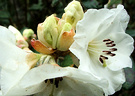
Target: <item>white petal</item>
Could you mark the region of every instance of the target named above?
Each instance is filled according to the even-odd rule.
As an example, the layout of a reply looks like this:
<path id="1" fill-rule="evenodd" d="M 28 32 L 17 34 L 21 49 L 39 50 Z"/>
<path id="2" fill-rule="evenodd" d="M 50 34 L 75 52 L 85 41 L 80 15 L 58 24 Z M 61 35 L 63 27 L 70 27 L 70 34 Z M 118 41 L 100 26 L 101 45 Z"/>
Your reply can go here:
<path id="1" fill-rule="evenodd" d="M 125 82 L 125 76 L 123 72 L 124 71 L 119 70 L 121 71 L 112 71 L 106 67 L 105 68 L 100 64 L 99 63 L 98 59 L 96 62 L 95 58 L 92 58 L 88 56 L 90 54 L 85 54 L 85 60 L 84 57 L 79 60 L 81 60 L 80 63 L 79 69 L 80 69 L 87 72 L 92 74 L 98 77 L 106 79 L 109 84 L 108 83 L 108 88 L 104 87 L 103 88 L 103 89 L 107 95 L 114 94 L 116 90 L 117 92 L 118 90 L 116 89 L 120 89 L 122 84 Z"/>
<path id="2" fill-rule="evenodd" d="M 77 23 L 76 32 L 76 34 L 74 38 L 75 40 L 73 44 L 71 45 L 70 50 L 70 51 L 77 56 L 80 60 L 80 64 L 79 69 L 80 69 L 87 72 L 92 74 L 97 77 L 106 79 L 109 84 L 107 89 L 104 86 L 103 90 L 105 91 L 106 95 L 111 94 L 120 89 L 122 84 L 125 82 L 125 77 L 123 71 L 120 69 L 127 67 L 131 67 L 132 63 L 131 64 L 131 60 L 129 57 L 134 48 L 133 47 L 133 40 L 129 35 L 125 34 L 125 30 L 127 26 L 128 20 L 129 22 L 129 17 L 126 11 L 122 5 L 118 5 L 118 7 L 110 10 L 108 9 L 99 9 L 101 10 L 92 9 L 88 10 L 85 14 L 83 19 Z M 99 43 L 99 44 L 103 43 L 104 38 L 105 39 L 110 39 L 114 41 L 116 45 L 115 47 L 119 50 L 115 52 L 113 52 L 117 55 L 113 57 L 110 56 L 107 62 L 108 64 L 108 66 L 107 67 L 103 67 L 101 63 L 99 61 L 99 56 L 103 54 L 97 54 L 99 55 L 97 57 L 91 56 L 89 55 L 87 51 L 89 41 L 90 42 L 95 40 L 100 42 Z M 101 52 L 98 52 L 100 53 L 105 50 L 101 50 Z M 105 51 L 107 49 L 106 47 Z M 99 47 L 100 49 L 100 44 Z"/>
<path id="3" fill-rule="evenodd" d="M 33 91 L 31 91 L 31 94 L 34 94 L 34 93 L 40 92 L 41 90 L 39 90 L 37 91 L 37 88 L 35 89 L 34 86 L 36 85 L 36 86 L 40 86 L 43 85 L 43 83 L 45 84 L 45 82 L 44 81 L 48 79 L 57 78 L 57 77 L 62 77 L 65 78 L 65 77 L 71 78 L 71 79 L 78 80 L 78 82 L 82 82 L 81 87 L 83 85 L 83 83 L 87 83 L 84 85 L 85 88 L 85 85 L 87 85 L 88 84 L 88 86 L 86 86 L 86 87 L 89 87 L 90 88 L 91 86 L 95 86 L 95 88 L 98 88 L 97 92 L 100 89 L 100 92 L 102 92 L 103 93 L 103 90 L 101 90 L 101 87 L 108 87 L 108 84 L 107 81 L 101 78 L 98 78 L 91 74 L 89 74 L 85 72 L 74 68 L 70 68 L 70 67 L 62 68 L 63 67 L 55 66 L 50 64 L 45 64 L 35 68 L 31 69 L 22 79 L 19 84 L 23 88 L 25 89 L 33 90 Z M 68 87 L 67 88 L 64 86 L 64 84 L 61 85 L 59 85 L 60 87 L 61 88 L 62 85 L 62 89 L 59 89 L 59 90 L 62 90 L 63 89 L 64 90 L 62 94 L 65 94 L 66 93 L 66 94 L 70 94 L 70 93 L 68 93 L 70 90 L 68 90 Z M 49 90 L 47 92 L 46 91 L 42 93 L 42 94 L 44 93 L 44 94 L 50 94 L 48 92 L 50 92 L 50 90 L 52 90 L 52 87 L 51 87 L 52 85 L 50 85 L 50 88 L 49 85 L 47 84 L 47 86 L 44 88 L 43 86 L 42 89 Z M 56 96 L 59 96 L 61 91 L 60 92 L 56 90 L 56 93 L 55 94 L 59 94 L 59 95 L 56 95 Z M 72 85 L 72 83 L 71 84 L 69 84 L 70 87 Z M 63 89 L 63 85 L 65 89 Z M 48 86 L 49 88 L 47 88 Z M 63 96 L 65 96 L 65 95 L 63 95 Z M 33 88 L 33 89 L 30 89 Z M 67 91 L 67 92 L 64 92 Z M 92 93 L 95 94 L 95 93 Z M 37 77 L 39 77 L 37 78 Z M 103 82 L 101 83 L 101 82 Z M 73 87 L 74 88 L 74 86 Z M 28 92 L 28 90 L 27 91 Z M 70 82 L 69 82 L 70 83 Z M 76 85 L 77 86 L 77 85 Z M 93 88 L 93 87 L 92 87 Z M 40 88 L 41 89 L 41 88 Z M 57 89 L 57 88 L 56 88 Z M 93 89 L 92 89 L 93 90 Z M 94 89 L 95 90 L 95 89 Z M 36 91 L 35 90 L 36 90 Z M 72 95 L 72 94 L 71 95 Z M 62 95 L 61 95 L 62 96 Z M 73 96 L 74 96 L 74 95 Z"/>
<path id="4" fill-rule="evenodd" d="M 59 84 L 58 88 L 55 87 L 54 89 L 53 96 L 103 96 L 103 93 L 101 89 L 97 87 L 92 84 L 83 82 L 73 79 L 66 77 L 64 77 L 62 81 L 59 82 Z M 36 96 L 48 96 L 51 94 L 49 94 L 47 89 L 44 90 L 44 91 L 35 95 Z M 52 89 L 52 85 L 50 83 L 49 88 Z"/>
<path id="5" fill-rule="evenodd" d="M 121 86 L 125 81 L 125 76 L 123 72 L 124 71 L 119 70 L 121 71 L 113 71 L 109 69 L 106 66 L 105 68 L 99 63 L 98 59 L 93 58 L 89 56 L 89 55 L 85 49 L 79 46 L 78 46 L 76 42 L 74 42 L 73 46 L 72 44 L 70 51 L 71 49 L 71 52 L 75 53 L 76 56 L 79 57 L 80 61 L 80 64 L 79 69 L 80 69 L 86 72 L 93 74 L 95 76 L 100 77 L 98 78 L 103 78 L 107 80 L 106 82 L 109 83 L 108 86 L 108 88 L 104 87 L 102 87 L 104 91 L 107 95 L 112 94 L 116 91 L 118 91 L 121 87 Z M 122 58 L 121 61 L 122 63 Z M 129 63 L 128 65 L 130 65 Z M 126 59 L 127 61 L 127 58 Z"/>
<path id="6" fill-rule="evenodd" d="M 78 43 L 79 41 L 79 45 L 83 47 L 86 46 L 84 42 L 86 42 L 87 44 L 87 42 L 92 40 L 97 37 L 99 38 L 103 38 L 106 34 L 117 32 L 125 32 L 125 29 L 129 20 L 129 16 L 125 10 L 126 9 L 123 9 L 122 5 L 119 5 L 117 9 L 110 9 L 112 10 L 106 9 L 102 9 L 98 10 L 94 9 L 90 9 L 84 14 L 84 18 L 77 23 L 76 29 L 76 33 L 77 33 L 74 38 Z M 121 15 L 122 13 L 122 17 Z"/>
<path id="7" fill-rule="evenodd" d="M 0 26 L 0 37 L 1 35 L 0 41 L 5 42 L 10 42 L 14 44 L 15 44 L 16 40 L 15 37 L 12 32 L 7 29 L 6 27 Z"/>
<path id="8" fill-rule="evenodd" d="M 46 79 L 50 79 L 60 77 L 67 76 L 65 75 L 69 74 L 67 70 L 63 68 L 49 64 L 44 64 L 38 67 L 36 67 L 30 70 L 23 78 L 20 83 L 20 85 L 24 87 L 24 88 L 27 87 L 32 86 L 36 84 L 38 84 L 45 81 Z"/>
<path id="9" fill-rule="evenodd" d="M 19 30 L 18 30 L 14 27 L 10 25 L 8 28 L 16 37 L 16 40 L 21 40 L 25 41 L 25 40 Z"/>
<path id="10" fill-rule="evenodd" d="M 9 94 L 7 93 L 11 91 L 14 86 L 16 86 L 16 85 L 23 76 L 29 69 L 29 66 L 27 65 L 25 60 L 26 58 L 27 53 L 26 53 L 15 45 L 15 38 L 12 32 L 11 32 L 7 29 L 4 27 L 0 26 L 1 31 L 0 34 L 3 37 L 1 38 L 0 39 L 0 45 L 1 43 L 0 52 L 1 54 L 0 55 L 1 59 L 0 57 L 0 65 L 2 69 L 1 70 L 1 89 L 4 95 Z"/>

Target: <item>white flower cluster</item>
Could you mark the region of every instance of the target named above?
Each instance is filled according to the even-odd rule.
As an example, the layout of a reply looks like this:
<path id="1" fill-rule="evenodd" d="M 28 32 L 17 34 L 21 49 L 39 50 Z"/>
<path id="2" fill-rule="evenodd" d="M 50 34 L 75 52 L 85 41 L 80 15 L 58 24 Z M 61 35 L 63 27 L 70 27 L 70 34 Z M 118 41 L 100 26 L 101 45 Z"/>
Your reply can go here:
<path id="1" fill-rule="evenodd" d="M 38 96 L 105 96 L 110 95 L 121 89 L 122 85 L 125 81 L 125 75 L 123 69 L 127 67 L 132 67 L 132 62 L 130 56 L 134 48 L 133 43 L 134 41 L 132 37 L 125 33 L 126 28 L 129 21 L 129 16 L 123 6 L 124 5 L 118 5 L 117 8 L 111 9 L 107 9 L 105 8 L 97 10 L 98 9 L 90 9 L 86 11 L 83 16 L 82 9 L 78 1 L 72 1 L 66 10 L 62 18 L 66 18 L 66 22 L 58 18 L 52 17 L 51 23 L 55 22 L 55 27 L 51 24 L 46 23 L 45 27 L 50 29 L 39 29 L 38 31 L 42 30 L 43 33 L 39 32 L 40 36 L 46 34 L 51 34 L 52 36 L 43 38 L 41 37 L 42 40 L 34 40 L 32 41 L 33 47 L 43 54 L 38 54 L 34 53 L 27 48 L 27 51 L 16 46 L 16 37 L 13 33 L 14 30 L 10 29 L 0 26 L 0 70 L 0 86 L 1 90 L 0 92 L 0 96 L 23 96 L 27 95 Z M 75 35 L 70 35 L 70 33 L 67 35 L 64 34 L 63 36 L 70 36 L 68 37 L 61 37 L 64 42 L 60 41 L 55 38 L 60 46 L 62 46 L 69 39 L 74 36 L 73 40 L 66 48 L 66 51 L 60 51 L 63 52 L 67 52 L 68 47 L 68 52 L 72 52 L 79 60 L 79 65 L 75 67 L 71 66 L 63 67 L 59 66 L 56 62 L 56 58 L 52 56 L 56 56 L 60 50 L 54 49 L 48 47 L 41 41 L 44 40 L 50 47 L 53 43 L 53 39 L 50 44 L 49 41 L 53 35 L 54 29 L 52 29 L 48 26 L 53 26 L 57 30 L 60 24 L 60 30 L 66 30 L 67 27 L 69 32 L 73 28 L 75 31 Z M 61 33 L 57 33 L 57 36 L 61 36 Z M 64 50 L 64 47 L 57 48 Z M 65 31 L 62 31 L 62 35 Z M 47 55 L 46 53 L 50 54 L 52 55 Z M 42 23 L 40 26 L 43 27 Z M 57 43 L 54 39 L 56 45 Z M 68 46 L 71 45 L 69 49 Z M 71 10 L 69 7 L 72 7 Z M 53 32 L 50 31 L 53 30 Z"/>

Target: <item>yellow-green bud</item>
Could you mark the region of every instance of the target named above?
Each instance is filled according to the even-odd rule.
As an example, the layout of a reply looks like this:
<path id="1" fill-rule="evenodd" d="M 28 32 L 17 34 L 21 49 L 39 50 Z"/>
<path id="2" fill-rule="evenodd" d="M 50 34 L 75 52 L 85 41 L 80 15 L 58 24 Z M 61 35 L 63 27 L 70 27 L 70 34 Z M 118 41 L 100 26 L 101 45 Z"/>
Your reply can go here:
<path id="1" fill-rule="evenodd" d="M 52 16 L 47 17 L 45 21 L 44 22 L 39 24 L 38 27 L 37 31 L 38 37 L 38 38 L 45 46 L 50 47 L 54 49 L 56 49 L 56 45 L 58 37 L 58 21 L 54 15 L 50 15 Z"/>
<path id="2" fill-rule="evenodd" d="M 65 21 L 66 19 L 66 22 L 69 22 L 73 27 L 74 28 L 75 28 L 78 21 L 82 19 L 84 14 L 82 6 L 81 6 L 80 2 L 73 0 L 72 2 L 68 4 L 68 5 L 65 9 L 64 8 L 65 12 L 62 17 Z"/>
<path id="3" fill-rule="evenodd" d="M 30 40 L 37 37 L 35 36 L 37 35 L 35 35 L 33 30 L 31 29 L 25 29 L 23 32 L 23 36 L 28 43 L 30 43 Z"/>

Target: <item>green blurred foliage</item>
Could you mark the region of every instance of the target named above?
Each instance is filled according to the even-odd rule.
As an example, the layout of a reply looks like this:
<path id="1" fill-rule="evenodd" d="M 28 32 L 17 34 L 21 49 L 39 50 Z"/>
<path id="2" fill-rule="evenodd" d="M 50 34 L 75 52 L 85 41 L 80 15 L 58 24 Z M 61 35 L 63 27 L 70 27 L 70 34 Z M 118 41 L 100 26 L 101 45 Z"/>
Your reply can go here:
<path id="1" fill-rule="evenodd" d="M 64 13 L 64 9 L 71 0 L 0 0 L 0 25 L 2 25 L 8 27 L 9 25 L 13 25 L 14 26 L 22 32 L 25 28 L 29 28 L 33 29 L 36 34 L 37 29 L 37 25 L 45 20 L 46 17 L 52 14 L 56 14 L 57 16 L 61 18 L 62 14 Z M 134 38 L 135 38 L 135 11 L 134 13 L 135 5 L 135 0 L 109 0 L 110 2 L 108 3 L 108 0 L 78 0 L 79 1 L 80 1 L 83 7 L 84 11 L 84 12 L 88 10 L 86 9 L 94 8 L 98 9 L 103 8 L 105 4 L 109 3 L 108 4 L 108 8 L 116 7 L 116 5 L 121 4 L 122 4 L 126 7 L 125 8 L 130 16 L 130 20 L 127 31 L 126 32 Z M 135 64 L 132 69 L 128 68 L 125 69 L 125 70 L 127 81 L 123 86 L 123 88 L 119 91 L 117 92 L 113 95 L 111 96 L 135 96 L 135 88 L 134 84 L 135 80 Z M 135 59 L 135 52 L 133 52 L 132 57 L 133 63 Z M 65 57 L 65 60 L 67 60 L 67 57 Z M 63 61 L 60 63 L 64 62 L 68 62 L 66 61 Z M 73 62 L 69 62 L 70 65 Z M 69 57 L 68 59 L 70 59 Z"/>

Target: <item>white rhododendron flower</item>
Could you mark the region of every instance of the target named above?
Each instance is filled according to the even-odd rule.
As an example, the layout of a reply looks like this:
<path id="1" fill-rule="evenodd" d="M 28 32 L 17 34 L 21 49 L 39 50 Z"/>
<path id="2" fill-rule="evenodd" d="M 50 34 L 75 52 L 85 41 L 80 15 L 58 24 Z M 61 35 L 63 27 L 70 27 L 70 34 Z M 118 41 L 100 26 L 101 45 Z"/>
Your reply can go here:
<path id="1" fill-rule="evenodd" d="M 43 64 L 39 66 L 32 68 L 28 61 L 27 60 L 28 54 L 30 54 L 15 45 L 16 41 L 15 37 L 12 32 L 7 29 L 7 28 L 0 26 L 0 36 L 1 34 L 0 42 L 1 46 L 0 47 L 0 60 L 1 74 L 0 82 L 1 90 L 0 94 L 4 96 L 19 96 L 30 95 L 35 94 L 35 96 L 70 96 L 90 96 L 88 95 L 95 96 L 103 96 L 103 87 L 106 88 L 107 86 L 107 82 L 106 80 L 99 77 L 98 78 L 90 73 L 85 72 L 73 67 L 62 67 L 51 64 Z"/>
<path id="2" fill-rule="evenodd" d="M 133 47 L 133 38 L 124 32 L 126 28 L 129 20 L 129 16 L 126 11 L 122 5 L 118 5 L 117 8 L 111 9 L 99 9 L 101 10 L 94 9 L 90 9 L 84 14 L 84 18 L 80 21 L 77 23 L 76 30 L 76 34 L 74 37 L 75 41 L 74 42 L 70 47 L 70 51 L 78 57 L 80 61 L 80 64 L 79 69 L 85 71 L 94 75 L 98 77 L 106 79 L 108 84 L 108 88 L 106 89 L 104 88 L 106 95 L 112 94 L 120 89 L 122 85 L 125 81 L 125 76 L 123 70 L 123 68 L 128 67 L 132 68 L 132 62 L 130 58 L 130 54 L 131 54 L 134 48 Z"/>

